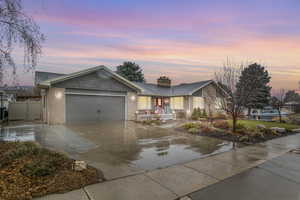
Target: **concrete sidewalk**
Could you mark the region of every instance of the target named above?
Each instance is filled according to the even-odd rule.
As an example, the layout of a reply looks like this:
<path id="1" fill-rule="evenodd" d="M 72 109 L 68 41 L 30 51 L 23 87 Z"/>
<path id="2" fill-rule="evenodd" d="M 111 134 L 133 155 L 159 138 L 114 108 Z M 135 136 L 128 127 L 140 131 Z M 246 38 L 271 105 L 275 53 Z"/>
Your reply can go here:
<path id="1" fill-rule="evenodd" d="M 207 200 L 211 199 L 218 200 L 225 199 L 254 200 L 300 200 L 300 154 L 287 153 L 283 155 L 275 158 L 245 172 L 234 176 L 219 183 L 211 186 L 189 195 L 189 198 L 193 200 Z"/>
<path id="2" fill-rule="evenodd" d="M 300 134 L 269 141 L 265 143 L 250 146 L 242 148 L 186 163 L 165 168 L 146 172 L 85 187 L 83 189 L 59 195 L 50 195 L 39 199 L 42 200 L 66 200 L 64 199 L 85 200 L 89 199 L 96 200 L 102 199 L 109 200 L 154 200 L 172 200 L 181 198 L 204 199 L 242 199 L 241 197 L 248 195 L 246 190 L 249 190 L 249 199 L 259 199 L 255 193 L 261 191 L 268 193 L 276 189 L 279 199 L 294 199 L 296 194 L 293 189 L 299 188 L 297 176 L 290 168 L 293 169 L 294 165 L 285 168 L 275 167 L 273 166 L 278 157 L 280 163 L 284 163 L 284 159 L 292 160 L 295 158 L 285 158 L 287 152 L 294 148 L 300 147 Z M 289 192 L 291 196 L 280 196 L 280 189 Z M 256 178 L 254 177 L 259 177 L 257 185 L 262 187 L 256 190 L 253 183 Z M 278 178 L 282 175 L 289 176 L 289 179 L 296 178 L 292 181 L 287 178 Z M 250 178 L 248 181 L 240 181 L 246 176 Z M 264 183 L 260 180 L 263 178 L 270 180 Z M 258 166 L 260 168 L 253 170 L 248 170 Z M 279 186 L 274 183 L 283 181 Z M 273 175 L 279 171 L 281 175 Z M 231 193 L 225 191 L 232 189 Z M 215 191 L 220 191 L 220 195 Z M 224 197 L 229 194 L 228 198 Z"/>

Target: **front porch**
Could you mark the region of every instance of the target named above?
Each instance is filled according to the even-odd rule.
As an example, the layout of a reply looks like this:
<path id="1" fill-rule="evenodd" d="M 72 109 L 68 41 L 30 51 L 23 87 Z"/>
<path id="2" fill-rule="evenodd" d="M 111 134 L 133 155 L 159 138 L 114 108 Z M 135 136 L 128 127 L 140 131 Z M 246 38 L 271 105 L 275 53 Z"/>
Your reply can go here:
<path id="1" fill-rule="evenodd" d="M 184 97 L 157 97 L 141 96 L 139 97 L 138 98 L 138 110 L 136 113 L 136 120 L 138 121 L 151 120 L 160 120 L 164 121 L 169 120 L 175 120 L 176 118 L 176 113 L 182 111 L 180 112 L 185 112 L 184 109 Z"/>

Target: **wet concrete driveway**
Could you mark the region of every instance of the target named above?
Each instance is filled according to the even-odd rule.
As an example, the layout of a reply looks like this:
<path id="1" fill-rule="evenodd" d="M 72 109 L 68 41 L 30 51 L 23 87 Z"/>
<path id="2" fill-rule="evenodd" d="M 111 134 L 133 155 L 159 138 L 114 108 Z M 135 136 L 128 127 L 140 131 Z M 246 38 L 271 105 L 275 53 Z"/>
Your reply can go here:
<path id="1" fill-rule="evenodd" d="M 102 170 L 106 179 L 112 179 L 140 173 L 150 170 L 187 162 L 195 159 L 230 150 L 232 147 L 232 143 L 212 138 L 191 135 L 177 132 L 173 130 L 155 127 L 147 127 L 131 122 L 108 122 L 106 123 L 75 125 L 61 125 L 57 126 L 35 125 L 21 126 L 1 129 L 0 140 L 33 140 L 48 148 L 54 149 L 58 151 L 64 152 L 76 159 L 84 160 L 90 164 Z"/>

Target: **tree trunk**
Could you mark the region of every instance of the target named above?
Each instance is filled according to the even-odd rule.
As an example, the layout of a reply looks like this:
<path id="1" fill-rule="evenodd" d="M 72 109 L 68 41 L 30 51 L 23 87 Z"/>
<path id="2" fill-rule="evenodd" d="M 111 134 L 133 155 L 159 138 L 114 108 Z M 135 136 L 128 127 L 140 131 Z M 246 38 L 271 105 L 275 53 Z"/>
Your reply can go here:
<path id="1" fill-rule="evenodd" d="M 282 120 L 281 111 L 282 110 L 278 109 L 279 118 L 279 122 L 282 123 Z"/>
<path id="2" fill-rule="evenodd" d="M 249 106 L 248 110 L 248 114 L 246 115 L 248 115 L 248 119 L 250 119 L 251 115 L 251 108 Z"/>
<path id="3" fill-rule="evenodd" d="M 232 120 L 233 123 L 232 126 L 233 128 L 232 129 L 234 134 L 236 131 L 236 124 L 237 120 L 235 116 L 233 116 L 232 118 L 233 122 Z"/>

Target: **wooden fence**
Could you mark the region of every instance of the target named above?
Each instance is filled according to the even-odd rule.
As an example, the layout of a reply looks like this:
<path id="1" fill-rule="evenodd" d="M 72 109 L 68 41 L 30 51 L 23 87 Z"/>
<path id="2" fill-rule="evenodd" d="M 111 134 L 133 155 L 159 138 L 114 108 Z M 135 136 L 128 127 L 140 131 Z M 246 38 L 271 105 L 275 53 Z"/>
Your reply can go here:
<path id="1" fill-rule="evenodd" d="M 26 101 L 22 102 L 13 102 L 9 103 L 8 110 L 8 120 L 22 120 L 29 121 L 36 120 L 40 120 L 42 115 L 42 108 L 41 101 Z"/>

